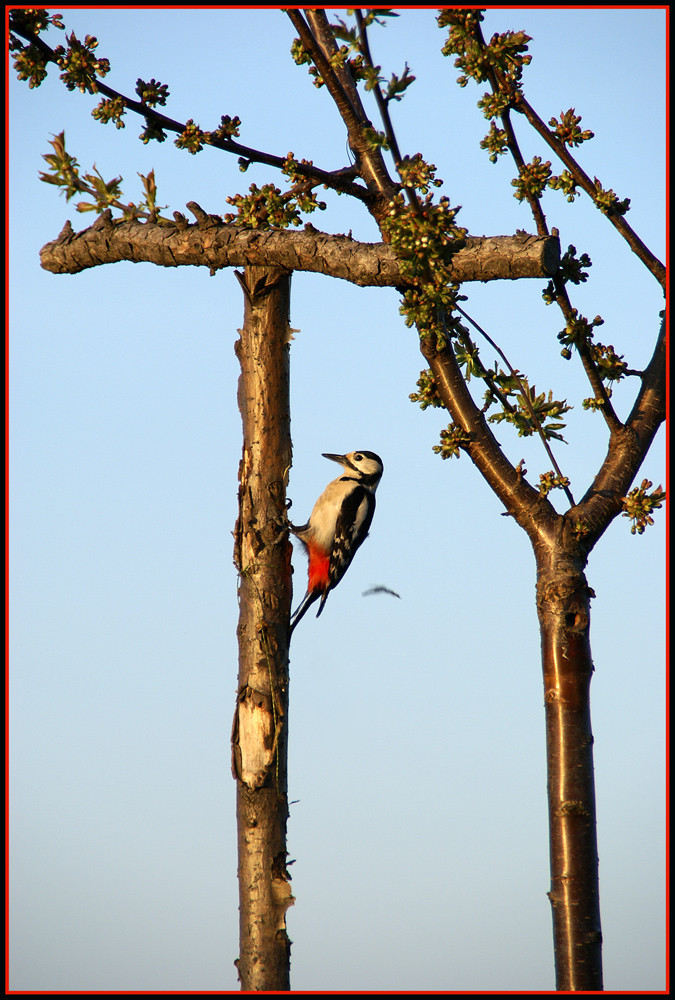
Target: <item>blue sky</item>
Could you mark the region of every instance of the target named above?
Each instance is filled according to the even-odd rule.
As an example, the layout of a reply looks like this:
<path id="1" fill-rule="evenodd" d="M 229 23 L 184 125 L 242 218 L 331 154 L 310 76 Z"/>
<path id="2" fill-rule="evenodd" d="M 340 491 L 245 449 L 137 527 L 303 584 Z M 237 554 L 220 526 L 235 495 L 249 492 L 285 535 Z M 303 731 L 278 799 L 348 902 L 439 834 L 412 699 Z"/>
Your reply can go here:
<path id="1" fill-rule="evenodd" d="M 226 196 L 280 177 L 210 149 L 195 158 L 166 143 L 139 144 L 140 123 L 129 116 L 122 132 L 91 119 L 95 99 L 66 92 L 54 70 L 37 92 L 9 77 L 10 502 L 10 987 L 25 990 L 236 990 L 237 904 L 234 786 L 229 767 L 229 738 L 236 686 L 236 581 L 232 557 L 241 436 L 234 343 L 244 308 L 233 273 L 122 264 L 64 278 L 40 270 L 38 251 L 71 219 L 76 230 L 92 222 L 37 179 L 50 136 L 65 129 L 68 151 L 109 178 L 122 174 L 128 199 L 141 195 L 137 173 L 155 169 L 161 203 L 171 212 L 193 199 L 209 212 L 227 212 Z M 392 290 L 361 289 L 317 275 L 295 274 L 292 289 L 292 425 L 295 456 L 288 493 L 300 518 L 335 471 L 320 453 L 374 449 L 386 464 L 370 537 L 318 621 L 309 614 L 294 635 L 291 668 L 289 847 L 296 904 L 288 914 L 294 990 L 551 990 L 554 986 L 550 919 L 543 706 L 532 550 L 466 458 L 444 462 L 431 452 L 448 417 L 409 402 L 423 361 Z M 587 573 L 594 591 L 592 696 L 606 990 L 664 989 L 665 515 L 643 537 L 631 536 L 626 518 L 614 522 L 591 556 Z M 64 11 L 67 30 L 94 35 L 113 68 L 107 82 L 131 96 L 138 76 L 169 84 L 171 117 L 214 128 L 223 114 L 240 115 L 242 142 L 283 155 L 290 150 L 330 170 L 347 164 L 344 130 L 329 99 L 289 57 L 293 26 L 278 9 L 76 8 Z M 631 201 L 630 224 L 662 260 L 665 252 L 665 10 L 627 8 L 489 8 L 484 33 L 523 29 L 533 37 L 525 93 L 544 120 L 573 106 L 596 137 L 577 154 L 587 172 Z M 533 231 L 527 209 L 512 197 L 512 164 L 491 165 L 478 145 L 488 126 L 475 106 L 482 89 L 459 87 L 432 10 L 398 8 L 403 15 L 370 36 L 374 57 L 388 77 L 408 63 L 417 80 L 393 111 L 401 148 L 434 161 L 461 223 L 474 235 Z M 464 286 L 468 309 L 535 384 L 574 405 L 557 459 L 579 498 L 607 450 L 604 422 L 580 406 L 590 392 L 575 363 L 560 358 L 561 316 L 541 301 L 542 280 Z M 582 313 L 606 319 L 599 336 L 639 370 L 650 357 L 662 304 L 661 290 L 608 223 L 582 198 L 570 206 L 554 191 L 543 198 L 549 224 L 594 261 L 589 282 L 573 294 Z M 375 226 L 356 204 L 328 196 L 329 211 L 310 220 L 319 228 L 376 241 Z M 551 466 L 539 444 L 502 433 L 509 459 L 525 459 L 532 481 Z M 663 432 L 637 478 L 665 482 Z M 626 379 L 613 396 L 620 416 L 628 415 L 637 383 Z M 551 157 L 517 119 L 524 155 Z M 399 592 L 402 600 L 361 594 L 377 583 Z M 304 590 L 304 562 L 296 552 L 296 603 Z"/>

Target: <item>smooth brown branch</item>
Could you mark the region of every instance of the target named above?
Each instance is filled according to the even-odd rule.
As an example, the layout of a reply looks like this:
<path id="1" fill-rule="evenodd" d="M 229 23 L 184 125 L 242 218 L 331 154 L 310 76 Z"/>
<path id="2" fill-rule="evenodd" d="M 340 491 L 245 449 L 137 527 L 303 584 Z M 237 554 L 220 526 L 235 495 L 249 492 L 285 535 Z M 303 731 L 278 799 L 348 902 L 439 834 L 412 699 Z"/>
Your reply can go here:
<path id="1" fill-rule="evenodd" d="M 631 412 L 625 424 L 611 438 L 605 459 L 592 484 L 574 511 L 568 512 L 570 519 L 579 518 L 587 528 L 583 543 L 587 551 L 591 550 L 613 519 L 622 509 L 621 500 L 627 493 L 637 474 L 666 415 L 666 331 L 664 318 L 653 355 L 641 378 L 642 384 Z"/>
<path id="2" fill-rule="evenodd" d="M 353 93 L 349 93 L 339 78 L 324 50 L 326 42 L 317 40 L 300 10 L 290 9 L 287 14 L 298 34 L 302 45 L 316 67 L 324 84 L 327 88 L 350 134 L 364 124 L 358 109 L 355 105 Z"/>
<path id="3" fill-rule="evenodd" d="M 359 94 L 354 76 L 345 63 L 336 58 L 338 54 L 338 48 L 336 40 L 324 10 L 310 8 L 305 11 L 308 25 L 316 43 L 329 63 L 335 76 L 351 104 L 355 115 L 358 119 L 365 121 L 367 117 Z"/>
<path id="4" fill-rule="evenodd" d="M 337 51 L 324 10 L 308 10 L 308 19 L 311 15 L 314 30 L 321 38 L 316 37 L 299 10 L 290 9 L 287 13 L 300 38 L 301 44 L 312 60 L 330 94 L 347 129 L 350 147 L 356 158 L 360 174 L 370 191 L 373 199 L 369 205 L 372 214 L 378 221 L 386 215 L 388 203 L 398 189 L 398 185 L 394 183 L 388 173 L 380 151 L 373 143 L 368 133 L 372 126 L 363 108 L 358 94 L 352 84 L 343 84 L 325 52 L 330 45 Z"/>
<path id="5" fill-rule="evenodd" d="M 530 417 L 534 424 L 549 458 L 559 478 L 566 481 L 557 463 L 542 427 L 533 408 L 529 391 L 516 371 L 512 366 L 503 351 L 478 323 L 463 310 L 459 306 L 455 306 L 456 310 L 464 316 L 498 353 L 506 365 L 512 378 L 516 381 L 519 386 L 522 398 Z M 576 505 L 573 496 L 568 486 L 563 485 L 563 489 L 571 505 Z"/>
<path id="6" fill-rule="evenodd" d="M 515 518 L 535 543 L 539 544 L 552 536 L 561 518 L 547 499 L 526 480 L 521 469 L 516 469 L 506 457 L 482 413 L 471 396 L 450 344 L 440 347 L 430 338 L 420 340 L 420 348 L 432 373 L 438 395 L 454 421 L 466 435 L 466 442 L 463 447 L 495 494 L 499 497 L 508 513 Z"/>

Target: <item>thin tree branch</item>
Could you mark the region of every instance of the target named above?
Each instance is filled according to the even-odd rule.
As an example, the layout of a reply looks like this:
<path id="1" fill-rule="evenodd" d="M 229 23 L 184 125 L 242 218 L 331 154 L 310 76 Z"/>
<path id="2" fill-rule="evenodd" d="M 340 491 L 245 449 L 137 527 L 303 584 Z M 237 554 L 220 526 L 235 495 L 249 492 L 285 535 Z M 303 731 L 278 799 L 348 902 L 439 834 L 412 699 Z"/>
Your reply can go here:
<path id="1" fill-rule="evenodd" d="M 385 213 L 387 204 L 398 188 L 387 172 L 380 150 L 373 146 L 372 140 L 368 138 L 366 130 L 372 127 L 357 95 L 358 105 L 354 102 L 352 85 L 349 93 L 338 76 L 324 50 L 330 43 L 337 52 L 337 46 L 332 38 L 324 10 L 314 10 L 310 12 L 315 31 L 322 35 L 318 41 L 299 10 L 289 9 L 287 14 L 297 31 L 303 46 L 309 54 L 330 94 L 347 129 L 350 145 L 359 167 L 359 173 L 376 199 L 370 206 L 371 213 L 379 220 Z"/>
<path id="2" fill-rule="evenodd" d="M 522 94 L 518 93 L 515 98 L 514 105 L 515 109 L 523 114 L 533 127 L 570 171 L 577 185 L 585 191 L 594 202 L 597 194 L 597 188 L 595 184 L 580 166 L 565 146 L 540 118 Z M 651 252 L 626 221 L 624 216 L 615 209 L 611 207 L 605 214 L 610 222 L 626 241 L 631 249 L 665 289 L 666 277 L 666 269 L 659 259 Z"/>
<path id="3" fill-rule="evenodd" d="M 302 45 L 310 56 L 332 98 L 349 133 L 357 131 L 363 124 L 363 116 L 358 113 L 361 109 L 354 105 L 353 93 L 348 93 L 338 76 L 324 50 L 325 40 L 319 41 L 303 17 L 303 12 L 298 9 L 292 9 L 285 11 L 299 35 Z"/>
<path id="4" fill-rule="evenodd" d="M 378 83 L 374 84 L 373 91 L 388 142 L 397 171 L 400 175 L 401 154 L 387 102 Z M 355 15 L 358 27 L 362 54 L 371 69 L 374 69 L 374 64 L 370 50 L 366 26 L 360 10 L 356 8 Z M 417 193 L 412 187 L 403 185 L 403 189 L 419 218 L 422 214 L 422 208 Z"/>
<path id="5" fill-rule="evenodd" d="M 507 145 L 520 174 L 525 164 L 510 118 L 508 107 L 500 116 L 503 127 L 507 137 Z M 548 228 L 541 204 L 539 199 L 526 192 L 526 196 L 539 235 L 548 235 Z M 505 89 L 495 69 L 488 65 L 486 75 L 494 94 L 501 94 Z M 476 20 L 474 32 L 475 39 L 484 52 L 487 48 L 479 21 Z"/>
<path id="6" fill-rule="evenodd" d="M 428 338 L 420 340 L 420 349 L 431 370 L 439 397 L 455 422 L 467 435 L 468 441 L 462 446 L 506 509 L 525 530 L 535 545 L 540 544 L 551 536 L 561 519 L 548 499 L 530 484 L 506 457 L 470 393 L 449 342 L 441 349 Z"/>
<path id="7" fill-rule="evenodd" d="M 379 83 L 375 83 L 373 91 L 389 145 L 397 168 L 402 158 L 386 101 L 382 93 Z M 359 31 L 359 38 L 362 55 L 371 69 L 374 69 L 374 63 L 371 55 L 366 26 L 360 9 L 355 9 L 354 13 Z"/>
<path id="8" fill-rule="evenodd" d="M 610 432 L 615 432 L 621 425 L 591 354 L 588 345 L 583 344 L 578 349 L 586 375 L 596 398 L 602 401 L 601 412 Z M 510 118 L 510 112 L 508 108 L 500 117 L 507 136 L 507 144 L 519 173 L 525 164 Z M 556 291 L 556 300 L 567 322 L 572 322 L 575 314 L 563 281 L 554 275 L 553 280 Z M 527 201 L 530 206 L 539 236 L 549 233 L 548 227 L 539 198 L 526 192 Z M 507 89 L 496 70 L 489 66 L 486 73 L 494 94 L 502 93 Z M 479 21 L 475 26 L 475 38 L 484 51 L 487 48 Z M 518 91 L 511 95 L 513 102 L 520 93 Z"/>
<path id="9" fill-rule="evenodd" d="M 349 167 L 330 172 L 314 165 L 308 166 L 299 162 L 294 165 L 294 171 L 315 184 L 323 184 L 332 189 L 351 196 L 363 202 L 368 202 L 371 196 L 366 187 L 353 183 L 354 167 Z M 95 83 L 96 91 L 111 99 L 119 99 L 123 101 L 125 108 L 141 116 L 148 122 L 166 131 L 180 135 L 186 131 L 186 124 L 173 119 L 142 102 L 124 95 L 98 78 Z M 217 138 L 205 130 L 205 144 L 238 157 L 247 161 L 264 164 L 282 170 L 286 161 L 286 157 L 268 153 L 229 139 Z M 48 62 L 58 65 L 54 50 L 41 38 L 13 26 L 12 31 L 37 47 Z"/>
<path id="10" fill-rule="evenodd" d="M 455 306 L 456 310 L 468 320 L 498 353 L 506 365 L 510 374 L 516 381 L 520 388 L 522 397 L 527 409 L 555 471 L 560 479 L 565 479 L 560 469 L 538 418 L 532 405 L 528 389 L 524 384 L 517 372 L 510 363 L 504 352 L 478 323 L 459 306 Z M 568 486 L 562 486 L 571 506 L 575 505 L 574 498 Z"/>
<path id="11" fill-rule="evenodd" d="M 591 355 L 590 346 L 586 341 L 576 345 L 582 364 L 595 398 L 601 401 L 600 409 L 611 435 L 619 430 L 622 425 L 617 415 L 596 364 Z M 556 292 L 556 300 L 567 322 L 573 322 L 576 315 L 571 303 L 564 283 L 559 277 L 554 275 L 553 282 Z"/>
<path id="12" fill-rule="evenodd" d="M 316 44 L 331 67 L 339 86 L 343 88 L 345 95 L 351 104 L 355 117 L 362 122 L 366 122 L 368 118 L 348 63 L 337 60 L 338 46 L 324 10 L 310 8 L 305 11 L 309 28 Z"/>
<path id="13" fill-rule="evenodd" d="M 653 440 L 666 416 L 666 338 L 665 319 L 663 319 L 652 359 L 641 377 L 642 385 L 627 421 L 611 438 L 605 459 L 592 484 L 576 508 L 568 513 L 568 518 L 582 520 L 587 532 L 582 541 L 584 546 L 589 552 L 622 508 L 621 500 L 627 493 L 649 451 Z"/>

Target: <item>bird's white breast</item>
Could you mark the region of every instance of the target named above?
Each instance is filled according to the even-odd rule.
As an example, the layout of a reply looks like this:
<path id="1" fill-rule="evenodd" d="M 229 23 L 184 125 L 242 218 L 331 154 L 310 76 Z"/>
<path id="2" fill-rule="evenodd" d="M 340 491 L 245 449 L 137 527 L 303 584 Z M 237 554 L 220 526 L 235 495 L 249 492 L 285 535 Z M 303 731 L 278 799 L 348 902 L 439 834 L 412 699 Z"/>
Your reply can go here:
<path id="1" fill-rule="evenodd" d="M 337 521 L 345 494 L 345 483 L 338 480 L 329 483 L 315 504 L 310 517 L 310 525 L 315 541 L 325 549 L 330 548 L 333 540 Z"/>

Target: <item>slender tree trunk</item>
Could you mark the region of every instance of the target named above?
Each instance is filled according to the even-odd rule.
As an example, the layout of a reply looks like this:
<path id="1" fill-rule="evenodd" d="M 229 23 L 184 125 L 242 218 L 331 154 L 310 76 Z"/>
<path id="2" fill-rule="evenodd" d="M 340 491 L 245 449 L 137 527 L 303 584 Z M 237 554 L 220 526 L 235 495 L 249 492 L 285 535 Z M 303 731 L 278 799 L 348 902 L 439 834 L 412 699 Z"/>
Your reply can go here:
<path id="1" fill-rule="evenodd" d="M 594 595 L 588 586 L 583 570 L 585 561 L 557 543 L 538 553 L 537 603 L 541 631 L 546 720 L 551 881 L 549 896 L 552 908 L 556 979 L 556 989 L 560 991 L 602 991 L 602 940 L 600 916 L 593 753 L 590 707 L 590 683 L 593 670 L 590 643 L 590 598 Z"/>
<path id="2" fill-rule="evenodd" d="M 286 911 L 293 902 L 286 865 L 288 705 L 288 627 L 291 599 L 291 547 L 285 528 L 285 484 L 291 459 L 289 384 L 289 328 L 290 274 L 276 268 L 250 267 L 240 279 L 245 295 L 244 324 L 235 348 L 242 367 L 238 395 L 243 425 L 243 451 L 239 474 L 239 513 L 235 531 L 235 560 L 239 573 L 239 672 L 237 702 L 232 735 L 233 771 L 237 784 L 237 801 L 240 907 L 240 950 L 237 962 L 242 991 L 290 991 L 290 942 L 286 930 Z"/>

